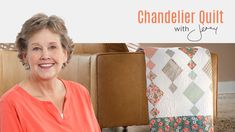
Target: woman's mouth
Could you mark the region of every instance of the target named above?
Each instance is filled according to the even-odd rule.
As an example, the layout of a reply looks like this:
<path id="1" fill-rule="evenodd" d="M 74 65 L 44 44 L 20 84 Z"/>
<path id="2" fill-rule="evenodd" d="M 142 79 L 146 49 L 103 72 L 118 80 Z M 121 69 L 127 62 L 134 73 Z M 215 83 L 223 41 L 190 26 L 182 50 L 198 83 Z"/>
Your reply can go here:
<path id="1" fill-rule="evenodd" d="M 45 69 L 51 68 L 55 63 L 42 63 L 44 64 L 39 64 L 39 67 Z"/>

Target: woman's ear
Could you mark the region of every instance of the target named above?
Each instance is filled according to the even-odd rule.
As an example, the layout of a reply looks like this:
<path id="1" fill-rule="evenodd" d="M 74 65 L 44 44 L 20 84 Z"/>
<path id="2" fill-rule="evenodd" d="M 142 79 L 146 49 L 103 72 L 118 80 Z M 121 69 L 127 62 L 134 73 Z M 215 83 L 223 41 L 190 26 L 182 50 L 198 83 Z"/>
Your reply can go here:
<path id="1" fill-rule="evenodd" d="M 28 69 L 29 71 L 30 67 L 28 63 L 27 54 L 26 53 L 22 53 L 22 61 L 23 65 L 27 71 Z"/>
<path id="2" fill-rule="evenodd" d="M 24 62 L 25 64 L 28 63 L 27 57 L 27 53 L 25 52 L 23 52 L 22 55 L 23 64 Z"/>

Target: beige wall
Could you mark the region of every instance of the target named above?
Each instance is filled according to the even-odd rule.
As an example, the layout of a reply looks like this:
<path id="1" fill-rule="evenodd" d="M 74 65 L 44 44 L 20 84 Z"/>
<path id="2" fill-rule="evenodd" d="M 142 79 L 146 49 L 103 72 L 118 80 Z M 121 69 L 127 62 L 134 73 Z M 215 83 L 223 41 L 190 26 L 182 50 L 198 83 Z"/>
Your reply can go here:
<path id="1" fill-rule="evenodd" d="M 219 59 L 219 81 L 235 81 L 235 43 L 233 44 L 155 44 L 143 43 L 145 44 L 140 44 L 141 47 L 147 47 L 151 46 L 158 47 L 179 47 L 188 46 L 192 47 L 195 46 L 199 46 L 204 47 L 208 49 L 212 52 L 217 54 Z"/>

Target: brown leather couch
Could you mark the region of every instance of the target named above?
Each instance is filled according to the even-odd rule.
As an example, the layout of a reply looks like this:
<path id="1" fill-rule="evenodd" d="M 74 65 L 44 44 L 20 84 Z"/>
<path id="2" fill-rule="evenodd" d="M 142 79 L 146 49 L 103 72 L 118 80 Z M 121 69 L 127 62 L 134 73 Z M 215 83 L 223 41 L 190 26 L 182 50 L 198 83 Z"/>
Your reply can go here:
<path id="1" fill-rule="evenodd" d="M 148 124 L 147 101 L 145 89 L 146 89 L 145 66 L 144 52 L 129 52 L 125 44 L 77 44 L 75 48 L 74 54 L 71 61 L 67 67 L 63 69 L 60 75 L 61 78 L 79 82 L 88 88 L 96 115 L 101 128 L 104 128 L 122 126 L 141 125 Z M 17 52 L 11 49 L 13 51 L 6 51 L 7 47 L 4 51 L 0 51 L 0 95 L 4 93 L 8 89 L 25 78 L 27 74 L 17 57 Z"/>

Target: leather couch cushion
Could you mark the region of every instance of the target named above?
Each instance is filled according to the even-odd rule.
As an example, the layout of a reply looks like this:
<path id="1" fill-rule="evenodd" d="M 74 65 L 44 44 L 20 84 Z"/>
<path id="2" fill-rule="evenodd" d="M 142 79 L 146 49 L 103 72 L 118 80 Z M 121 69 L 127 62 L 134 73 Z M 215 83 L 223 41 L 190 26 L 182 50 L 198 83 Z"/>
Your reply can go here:
<path id="1" fill-rule="evenodd" d="M 143 53 L 116 53 L 110 54 L 99 54 L 96 59 L 96 68 L 97 82 L 97 99 L 98 103 L 97 110 L 97 117 L 102 128 L 103 127 L 113 127 L 122 125 L 123 126 L 146 124 L 148 123 L 147 106 L 146 88 L 145 67 L 145 61 Z"/>

